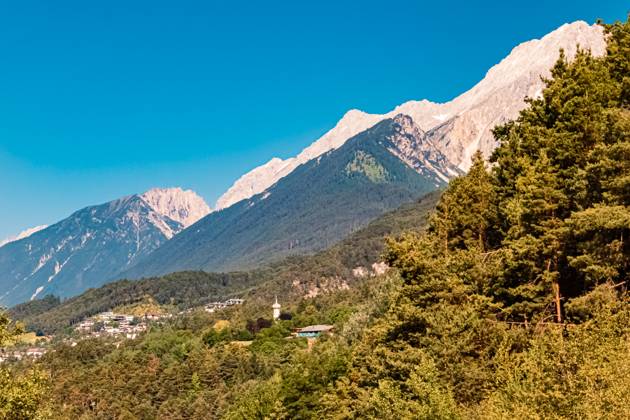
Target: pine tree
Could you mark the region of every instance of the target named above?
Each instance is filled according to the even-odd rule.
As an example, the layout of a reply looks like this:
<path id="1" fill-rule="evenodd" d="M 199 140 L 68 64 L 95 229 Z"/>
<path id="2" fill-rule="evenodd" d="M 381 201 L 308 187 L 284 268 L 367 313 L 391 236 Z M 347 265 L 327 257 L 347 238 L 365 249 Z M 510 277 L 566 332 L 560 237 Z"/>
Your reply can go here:
<path id="1" fill-rule="evenodd" d="M 587 51 L 578 51 L 574 60 L 569 63 L 562 53 L 546 83 L 542 98 L 529 101 L 530 106 L 522 112 L 517 120 L 495 129 L 495 134 L 501 144 L 492 157 L 501 228 L 507 250 L 504 270 L 497 276 L 497 297 L 507 304 L 506 315 L 521 317 L 538 313 L 553 301 L 555 320 L 562 321 L 562 305 L 569 299 L 584 293 L 602 281 L 622 281 L 627 274 L 626 248 L 622 238 L 625 234 L 623 208 L 613 210 L 601 208 L 606 202 L 628 207 L 628 142 L 629 127 L 624 87 L 628 59 L 629 25 L 617 23 L 606 28 L 608 35 L 608 56 L 594 59 Z M 597 221 L 605 214 L 612 216 L 618 223 L 607 228 Z M 587 229 L 588 217 L 592 217 L 591 230 Z M 580 224 L 579 233 L 573 230 Z M 606 266 L 598 266 L 594 260 Z"/>
<path id="2" fill-rule="evenodd" d="M 383 415 L 385 406 L 396 412 L 430 413 L 455 417 L 494 392 L 489 408 L 495 415 L 508 412 L 494 403 L 523 409 L 511 399 L 530 378 L 521 378 L 516 353 L 545 364 L 544 372 L 527 365 L 542 390 L 526 389 L 522 395 L 542 396 L 535 404 L 556 404 L 570 414 L 578 402 L 589 401 L 594 391 L 579 375 L 579 385 L 590 392 L 577 401 L 555 372 L 570 376 L 575 370 L 562 348 L 566 307 L 585 315 L 614 301 L 627 303 L 616 295 L 629 279 L 630 193 L 630 157 L 627 91 L 630 42 L 630 22 L 608 26 L 608 55 L 597 59 L 581 49 L 570 63 L 563 53 L 553 68 L 541 98 L 528 100 L 529 105 L 516 120 L 494 129 L 500 145 L 492 157 L 493 167 L 489 173 L 480 154 L 475 155 L 469 174 L 452 181 L 442 197 L 426 234 L 408 234 L 388 242 L 385 260 L 401 274 L 402 289 L 387 315 L 368 330 L 353 356 L 347 377 L 338 383 L 328 408 L 339 418 L 371 418 Z M 556 320 L 552 331 L 541 335 L 540 343 L 531 337 L 530 321 Z M 428 384 L 452 399 L 439 402 L 417 391 L 416 384 Z M 502 365 L 507 366 L 505 382 L 515 387 L 504 392 L 495 392 L 501 383 L 493 383 L 494 371 Z M 513 321 L 524 321 L 525 329 L 510 330 Z M 585 354 L 581 347 L 571 358 Z M 596 403 L 607 404 L 611 400 L 599 398 Z M 625 332 L 615 338 L 621 343 Z M 615 354 L 625 354 L 620 346 Z"/>
<path id="3" fill-rule="evenodd" d="M 496 195 L 482 154 L 478 151 L 473 155 L 471 167 L 467 175 L 453 180 L 441 198 L 431 222 L 431 230 L 440 237 L 444 245 L 443 250 L 469 248 L 474 247 L 483 252 L 494 245 L 495 239 L 491 232 L 495 226 L 497 213 L 496 204 Z"/>

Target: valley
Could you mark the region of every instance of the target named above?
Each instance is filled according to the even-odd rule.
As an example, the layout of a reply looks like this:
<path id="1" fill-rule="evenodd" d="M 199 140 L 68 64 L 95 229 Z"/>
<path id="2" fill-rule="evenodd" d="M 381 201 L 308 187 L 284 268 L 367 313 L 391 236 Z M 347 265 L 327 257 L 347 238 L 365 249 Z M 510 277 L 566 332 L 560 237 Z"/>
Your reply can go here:
<path id="1" fill-rule="evenodd" d="M 0 301 L 8 307 L 0 313 L 0 418 L 12 419 L 508 419 L 630 418 L 630 294 L 630 78 L 630 18 L 624 21 L 566 24 L 539 39 L 520 44 L 471 89 L 449 102 L 410 101 L 383 115 L 350 110 L 333 129 L 292 158 L 274 159 L 239 178 L 212 208 L 192 190 L 158 188 L 80 210 L 60 222 L 27 231 L 0 245 Z"/>

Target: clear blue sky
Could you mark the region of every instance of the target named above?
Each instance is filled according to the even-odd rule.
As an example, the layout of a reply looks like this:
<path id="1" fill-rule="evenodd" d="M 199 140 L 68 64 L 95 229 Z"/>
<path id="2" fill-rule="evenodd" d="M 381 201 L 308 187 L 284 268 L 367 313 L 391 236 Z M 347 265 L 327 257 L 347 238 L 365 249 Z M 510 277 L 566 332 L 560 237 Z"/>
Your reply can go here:
<path id="1" fill-rule="evenodd" d="M 406 2 L 342 1 L 143 1 L 19 1 L 0 2 L 0 238 L 34 225 L 55 222 L 82 207 L 158 186 L 180 186 L 196 190 L 211 204 L 240 175 L 274 156 L 287 157 L 296 153 L 328 129 L 351 107 L 380 114 L 409 99 L 445 101 L 470 88 L 519 42 L 541 36 L 564 23 L 580 19 L 593 22 L 599 17 L 608 21 L 624 19 L 630 6 L 627 2 L 582 0 L 543 2 L 471 1 Z"/>

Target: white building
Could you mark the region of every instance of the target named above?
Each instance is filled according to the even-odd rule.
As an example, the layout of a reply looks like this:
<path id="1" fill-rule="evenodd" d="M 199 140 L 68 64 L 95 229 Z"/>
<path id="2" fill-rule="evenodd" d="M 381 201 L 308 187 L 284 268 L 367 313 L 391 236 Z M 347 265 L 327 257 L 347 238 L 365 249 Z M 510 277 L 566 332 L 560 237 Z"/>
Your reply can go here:
<path id="1" fill-rule="evenodd" d="M 273 319 L 274 321 L 278 319 L 279 319 L 281 312 L 281 306 L 278 302 L 277 300 L 277 296 L 276 295 L 275 302 L 272 306 L 273 312 Z"/>
<path id="2" fill-rule="evenodd" d="M 113 312 L 109 311 L 108 312 L 104 312 L 97 315 L 96 318 L 102 321 L 106 322 L 111 320 L 114 316 Z"/>
<path id="3" fill-rule="evenodd" d="M 239 305 L 243 304 L 244 300 L 245 299 L 233 298 L 231 299 L 229 299 L 225 302 L 228 306 Z"/>
<path id="4" fill-rule="evenodd" d="M 75 327 L 75 330 L 79 332 L 87 332 L 91 331 L 94 327 L 95 323 L 93 320 L 89 319 L 81 322 Z"/>

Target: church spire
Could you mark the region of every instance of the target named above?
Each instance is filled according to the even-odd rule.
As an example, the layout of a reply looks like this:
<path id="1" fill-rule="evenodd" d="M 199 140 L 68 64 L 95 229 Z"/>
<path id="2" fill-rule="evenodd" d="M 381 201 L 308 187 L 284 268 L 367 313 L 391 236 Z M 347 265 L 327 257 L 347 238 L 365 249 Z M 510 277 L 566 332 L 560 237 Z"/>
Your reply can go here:
<path id="1" fill-rule="evenodd" d="M 273 319 L 274 321 L 280 318 L 280 313 L 281 305 L 278 303 L 277 296 L 275 298 L 275 302 L 272 306 L 273 312 Z"/>

